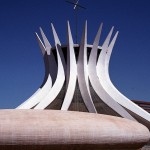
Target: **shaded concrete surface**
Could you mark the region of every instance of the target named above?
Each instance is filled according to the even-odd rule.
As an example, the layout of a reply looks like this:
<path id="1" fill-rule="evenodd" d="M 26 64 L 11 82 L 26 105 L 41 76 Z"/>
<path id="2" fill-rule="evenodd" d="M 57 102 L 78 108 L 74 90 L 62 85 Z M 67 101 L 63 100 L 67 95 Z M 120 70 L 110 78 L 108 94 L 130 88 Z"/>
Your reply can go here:
<path id="1" fill-rule="evenodd" d="M 126 146 L 123 148 L 119 146 L 113 147 L 103 147 L 103 148 L 98 146 L 90 145 L 81 145 L 83 146 L 77 145 L 71 145 L 67 146 L 63 145 L 51 146 L 32 146 L 26 145 L 22 146 L 15 145 L 11 146 L 0 146 L 0 149 L 3 150 L 142 150 L 140 149 L 137 149 L 136 146 L 131 148 L 126 147 Z M 148 149 L 142 149 L 143 150 L 150 150 Z"/>
<path id="2" fill-rule="evenodd" d="M 51 110 L 0 110 L 0 150 L 36 150 L 83 150 L 93 150 L 106 149 L 123 150 L 127 149 L 130 150 L 138 149 L 142 147 L 147 143 L 150 137 L 150 134 L 148 129 L 140 123 L 123 118 L 106 115 L 90 113 L 78 112 L 69 111 Z"/>
<path id="3" fill-rule="evenodd" d="M 141 149 L 139 150 L 150 150 L 150 145 L 147 145 L 145 146 Z"/>

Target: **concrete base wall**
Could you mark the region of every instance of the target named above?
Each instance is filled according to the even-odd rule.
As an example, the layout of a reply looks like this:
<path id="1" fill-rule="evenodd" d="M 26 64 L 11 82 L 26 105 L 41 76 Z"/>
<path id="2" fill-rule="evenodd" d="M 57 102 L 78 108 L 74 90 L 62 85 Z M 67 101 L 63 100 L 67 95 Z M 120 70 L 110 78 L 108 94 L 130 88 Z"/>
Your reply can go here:
<path id="1" fill-rule="evenodd" d="M 110 149 L 119 150 L 124 149 L 130 150 L 138 149 L 142 147 L 149 141 L 150 135 L 149 131 L 146 127 L 141 124 L 137 122 L 126 119 L 121 118 L 107 115 L 96 114 L 92 113 L 74 112 L 55 110 L 0 110 L 0 150 L 84 150 L 97 150 Z"/>

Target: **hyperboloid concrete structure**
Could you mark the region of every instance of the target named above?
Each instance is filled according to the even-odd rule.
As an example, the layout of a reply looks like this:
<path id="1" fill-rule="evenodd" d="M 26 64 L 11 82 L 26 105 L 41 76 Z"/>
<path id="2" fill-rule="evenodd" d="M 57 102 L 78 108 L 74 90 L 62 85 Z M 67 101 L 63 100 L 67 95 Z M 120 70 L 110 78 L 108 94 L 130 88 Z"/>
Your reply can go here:
<path id="1" fill-rule="evenodd" d="M 0 144 L 2 148 L 18 148 L 18 144 L 23 149 L 25 146 L 29 149 L 39 148 L 48 149 L 71 149 L 69 148 L 78 149 L 133 149 L 141 148 L 145 143 L 149 141 L 150 135 L 148 128 L 150 129 L 150 114 L 135 104 L 117 90 L 111 81 L 109 75 L 109 64 L 111 53 L 118 35 L 117 31 L 111 41 L 112 32 L 114 28 L 111 29 L 102 46 L 99 46 L 99 42 L 103 25 L 101 24 L 92 45 L 87 44 L 87 21 L 85 24 L 80 45 L 72 43 L 73 41 L 70 26 L 68 21 L 67 25 L 68 41 L 67 45 L 61 45 L 60 41 L 53 25 L 51 25 L 55 43 L 55 47 L 52 47 L 42 29 L 40 28 L 42 39 L 42 41 L 36 32 L 37 40 L 43 55 L 45 66 L 45 75 L 43 83 L 37 91 L 28 99 L 14 110 L 4 110 L 0 112 L 0 128 L 1 128 L 0 133 L 6 136 L 0 136 Z M 11 127 L 7 125 L 10 123 Z"/>

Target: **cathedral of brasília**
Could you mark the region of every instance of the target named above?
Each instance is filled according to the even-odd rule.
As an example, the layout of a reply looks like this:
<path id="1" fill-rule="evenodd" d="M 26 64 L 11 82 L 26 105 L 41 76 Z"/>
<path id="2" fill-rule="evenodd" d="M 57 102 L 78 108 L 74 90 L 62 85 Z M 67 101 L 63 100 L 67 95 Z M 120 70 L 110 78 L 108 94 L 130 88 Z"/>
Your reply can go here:
<path id="1" fill-rule="evenodd" d="M 150 127 L 150 114 L 138 106 L 117 90 L 111 81 L 109 74 L 109 63 L 111 54 L 118 35 L 117 31 L 113 37 L 112 36 L 115 27 L 112 27 L 101 47 L 99 44 L 103 24 L 101 24 L 95 38 L 92 46 L 87 43 L 87 20 L 83 30 L 82 38 L 80 44 L 74 44 L 70 27 L 69 22 L 67 22 L 67 32 L 68 40 L 66 45 L 62 45 L 57 34 L 53 24 L 51 24 L 55 43 L 55 47 L 52 47 L 41 27 L 40 29 L 42 40 L 36 32 L 36 36 L 39 46 L 42 52 L 45 66 L 45 76 L 43 82 L 37 91 L 28 99 L 14 110 L 0 110 L 0 148 L 9 149 L 35 149 L 33 148 L 46 150 L 53 149 L 60 149 L 64 150 L 71 149 L 113 149 L 117 150 L 126 149 L 132 149 L 132 150 L 140 148 L 149 141 L 150 135 L 149 131 Z"/>

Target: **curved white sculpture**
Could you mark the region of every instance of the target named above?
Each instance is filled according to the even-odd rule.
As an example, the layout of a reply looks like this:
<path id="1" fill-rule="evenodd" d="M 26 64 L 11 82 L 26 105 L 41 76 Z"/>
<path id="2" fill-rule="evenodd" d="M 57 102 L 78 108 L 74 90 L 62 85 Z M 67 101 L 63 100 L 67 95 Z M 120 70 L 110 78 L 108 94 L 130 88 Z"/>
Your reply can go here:
<path id="1" fill-rule="evenodd" d="M 150 114 L 137 105 L 135 104 L 130 100 L 118 91 L 114 86 L 110 79 L 109 74 L 109 64 L 110 58 L 112 51 L 113 48 L 117 37 L 118 36 L 118 32 L 117 32 L 111 42 L 109 46 L 108 47 L 108 42 L 110 38 L 110 35 L 108 35 L 108 36 L 102 47 L 102 50 L 100 55 L 98 59 L 97 68 L 97 76 L 98 76 L 101 83 L 103 87 L 112 98 L 118 103 L 127 109 L 140 116 L 144 118 L 149 121 L 150 121 Z M 111 30 L 110 33 L 111 35 Z"/>
<path id="2" fill-rule="evenodd" d="M 86 21 L 85 26 L 83 33 L 80 47 L 79 52 L 79 54 L 77 66 L 78 76 L 79 86 L 83 100 L 86 106 L 90 113 L 91 112 L 95 112 L 96 114 L 96 109 L 93 103 L 89 88 L 88 73 L 88 71 L 87 66 L 88 68 L 87 61 L 87 48 L 86 50 L 87 46 L 87 23 Z"/>
<path id="3" fill-rule="evenodd" d="M 104 103 L 119 116 L 132 120 L 136 120 L 133 115 L 134 114 L 142 118 L 145 122 L 150 122 L 150 114 L 132 102 L 118 91 L 113 84 L 110 79 L 109 74 L 109 64 L 110 58 L 118 33 L 116 33 L 111 42 L 110 41 L 111 36 L 113 32 L 113 28 L 112 28 L 102 46 L 102 47 L 98 46 L 102 28 L 102 23 L 95 38 L 93 45 L 91 46 L 87 44 L 87 21 L 86 21 L 82 37 L 81 44 L 78 46 L 73 43 L 73 41 L 70 26 L 68 21 L 67 27 L 68 33 L 68 46 L 62 46 L 53 25 L 52 24 L 52 29 L 54 37 L 56 47 L 52 48 L 49 42 L 42 29 L 40 27 L 40 31 L 44 42 L 44 45 L 37 34 L 36 35 L 38 42 L 44 56 L 45 66 L 45 78 L 43 83 L 40 89 L 30 98 L 18 107 L 16 109 L 32 109 L 30 108 L 39 109 L 46 109 L 54 101 L 62 90 L 62 88 L 66 87 L 66 92 L 62 98 L 63 102 L 62 103 L 61 110 L 69 110 L 76 90 L 77 82 L 78 81 L 79 88 L 82 98 L 82 100 L 86 107 L 89 112 L 93 113 L 97 113 L 97 111 L 92 97 L 91 90 L 91 86 L 101 101 Z M 56 77 L 52 76 L 53 72 L 57 73 Z M 79 52 L 74 49 L 74 47 L 78 48 Z M 68 49 L 65 52 L 63 48 Z M 90 49 L 90 52 L 87 50 Z"/>
<path id="4" fill-rule="evenodd" d="M 45 66 L 45 75 L 44 80 L 40 88 L 27 100 L 19 106 L 18 105 L 17 109 L 30 109 L 36 106 L 48 93 L 52 86 L 52 81 L 51 76 L 49 70 L 50 66 L 49 65 L 49 61 L 51 46 L 48 50 L 48 47 L 46 50 L 46 48 L 43 44 L 37 33 L 36 32 L 36 37 L 40 48 L 42 52 Z"/>
<path id="5" fill-rule="evenodd" d="M 61 47 L 60 49 L 61 44 L 58 37 L 56 32 L 52 24 L 52 29 L 54 37 L 56 50 L 57 53 L 58 67 L 57 77 L 55 82 L 53 86 L 47 95 L 34 109 L 44 109 L 56 98 L 63 86 L 65 79 L 65 69 L 64 71 L 65 67 L 63 66 L 65 66 L 62 52 L 61 51 Z"/>
<path id="6" fill-rule="evenodd" d="M 62 110 L 68 110 L 70 105 L 73 98 L 73 96 L 75 91 L 77 76 L 77 67 L 75 55 L 74 48 L 74 46 L 71 32 L 69 22 L 68 23 L 68 27 L 67 25 L 68 33 L 68 48 L 67 63 L 68 61 L 67 66 L 68 64 L 67 69 L 68 69 L 67 72 L 68 79 L 67 82 L 67 88 L 66 93 L 63 104 L 62 105 L 61 111 Z"/>
<path id="7" fill-rule="evenodd" d="M 90 54 L 88 66 L 89 74 L 89 78 L 91 82 L 92 86 L 97 94 L 101 99 L 104 103 L 105 103 L 111 108 L 117 112 L 119 114 L 124 117 L 129 118 L 134 120 L 132 116 L 123 109 L 122 106 L 120 106 L 117 102 L 113 100 L 111 96 L 109 96 L 99 81 L 98 76 L 96 70 L 96 63 L 97 53 L 97 49 L 99 41 L 102 28 L 102 23 L 97 34 L 95 40 L 93 44 L 93 47 Z M 99 69 L 103 68 L 102 67 L 98 68 L 100 72 L 102 71 Z M 103 47 L 102 48 L 103 50 Z"/>

